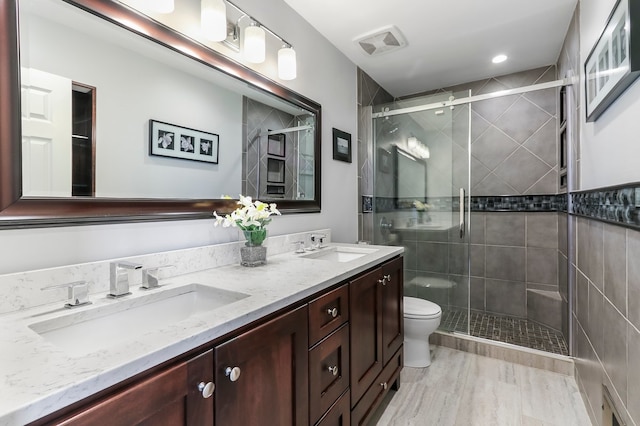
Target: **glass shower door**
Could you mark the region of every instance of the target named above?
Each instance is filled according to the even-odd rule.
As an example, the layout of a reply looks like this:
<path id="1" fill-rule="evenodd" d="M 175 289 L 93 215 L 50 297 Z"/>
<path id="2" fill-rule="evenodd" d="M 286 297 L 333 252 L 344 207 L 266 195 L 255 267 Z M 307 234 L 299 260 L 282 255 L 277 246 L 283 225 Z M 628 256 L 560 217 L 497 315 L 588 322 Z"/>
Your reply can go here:
<path id="1" fill-rule="evenodd" d="M 451 91 L 434 95 L 375 106 L 373 110 L 374 187 L 373 202 L 374 226 L 374 244 L 404 246 L 404 295 L 430 300 L 442 308 L 441 330 L 468 333 L 469 289 L 468 199 L 469 175 L 469 109 L 467 105 L 451 107 L 437 105 L 455 95 Z M 432 108 L 411 113 L 411 107 L 433 104 Z"/>

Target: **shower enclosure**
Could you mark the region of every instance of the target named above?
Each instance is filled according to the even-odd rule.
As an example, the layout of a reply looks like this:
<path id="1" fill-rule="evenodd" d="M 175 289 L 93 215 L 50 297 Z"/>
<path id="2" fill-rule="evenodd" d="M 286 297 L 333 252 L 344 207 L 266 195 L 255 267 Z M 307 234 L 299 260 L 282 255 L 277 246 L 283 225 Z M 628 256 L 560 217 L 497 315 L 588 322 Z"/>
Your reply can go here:
<path id="1" fill-rule="evenodd" d="M 434 94 L 372 106 L 373 174 L 373 244 L 400 245 L 405 248 L 405 295 L 431 300 L 442 307 L 440 331 L 457 333 L 500 341 L 564 355 L 568 355 L 566 305 L 569 298 L 561 283 L 564 269 L 561 237 L 564 233 L 558 217 L 560 201 L 558 151 L 558 88 L 563 82 L 548 80 L 539 84 L 512 89 L 498 95 L 489 93 L 472 96 L 470 91 L 454 92 L 441 91 Z M 555 74 L 555 68 L 538 71 L 543 76 Z"/>
<path id="2" fill-rule="evenodd" d="M 468 232 L 469 206 L 469 152 L 470 118 L 468 106 L 438 107 L 437 103 L 468 96 L 467 92 L 459 93 L 443 92 L 432 96 L 400 101 L 373 107 L 374 157 L 374 223 L 379 225 L 374 235 L 374 244 L 401 245 L 405 247 L 405 295 L 427 299 L 440 305 L 443 311 L 440 329 L 469 333 L 468 315 L 453 315 L 458 312 L 467 312 L 469 308 L 469 240 Z M 434 108 L 425 111 L 393 113 L 398 110 L 404 111 L 425 104 L 435 104 Z"/>

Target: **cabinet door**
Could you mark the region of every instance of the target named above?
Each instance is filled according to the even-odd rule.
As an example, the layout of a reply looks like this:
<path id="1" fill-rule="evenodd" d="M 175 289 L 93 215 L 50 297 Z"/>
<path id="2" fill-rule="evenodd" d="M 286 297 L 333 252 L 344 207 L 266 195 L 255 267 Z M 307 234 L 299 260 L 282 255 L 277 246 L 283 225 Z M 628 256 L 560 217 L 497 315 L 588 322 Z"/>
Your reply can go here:
<path id="1" fill-rule="evenodd" d="M 152 377 L 130 386 L 119 392 L 96 403 L 76 414 L 61 421 L 49 423 L 50 424 L 70 426 L 90 426 L 107 424 L 115 426 L 144 426 L 213 425 L 213 398 L 204 398 L 198 387 L 199 383 L 213 382 L 213 351 L 211 350 L 187 362 L 179 364 Z"/>
<path id="2" fill-rule="evenodd" d="M 309 425 L 308 384 L 308 315 L 306 305 L 293 311 L 278 317 L 241 335 L 215 348 L 215 367 L 216 381 L 215 404 L 215 420 L 217 425 L 231 426 L 260 425 Z M 235 372 L 228 376 L 226 371 L 236 368 Z"/>
<path id="3" fill-rule="evenodd" d="M 350 350 L 351 405 L 354 406 L 373 382 L 382 369 L 382 270 L 378 268 L 365 274 L 350 282 L 350 325 L 351 329 Z"/>
<path id="4" fill-rule="evenodd" d="M 382 312 L 383 318 L 382 333 L 383 355 L 383 366 L 388 363 L 403 343 L 403 325 L 404 321 L 403 314 L 403 258 L 398 258 L 387 263 L 382 266 L 382 271 L 384 283 L 382 289 L 383 293 L 382 298 Z"/>

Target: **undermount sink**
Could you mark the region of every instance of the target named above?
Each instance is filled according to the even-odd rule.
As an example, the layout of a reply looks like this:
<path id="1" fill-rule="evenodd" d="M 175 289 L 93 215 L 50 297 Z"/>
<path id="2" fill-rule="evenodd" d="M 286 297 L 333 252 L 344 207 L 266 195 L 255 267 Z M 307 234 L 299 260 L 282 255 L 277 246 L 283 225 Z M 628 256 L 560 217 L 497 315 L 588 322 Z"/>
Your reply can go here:
<path id="1" fill-rule="evenodd" d="M 62 316 L 30 324 L 29 328 L 51 343 L 72 355 L 84 355 L 138 338 L 148 332 L 159 330 L 195 315 L 222 307 L 247 297 L 247 294 L 216 288 L 194 283 L 184 286 L 157 291 L 137 298 L 122 299 L 110 304 L 75 312 Z"/>
<path id="2" fill-rule="evenodd" d="M 336 262 L 348 262 L 359 258 L 377 251 L 377 249 L 356 247 L 350 247 L 335 246 L 318 249 L 319 250 L 300 256 L 306 258 L 325 260 Z"/>

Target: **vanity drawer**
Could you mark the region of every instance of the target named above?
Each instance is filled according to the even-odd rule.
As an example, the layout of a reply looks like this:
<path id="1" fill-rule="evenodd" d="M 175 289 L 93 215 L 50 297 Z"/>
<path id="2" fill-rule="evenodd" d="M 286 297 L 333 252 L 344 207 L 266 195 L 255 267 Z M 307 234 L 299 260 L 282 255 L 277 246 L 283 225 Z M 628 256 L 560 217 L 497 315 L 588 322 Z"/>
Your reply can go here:
<path id="1" fill-rule="evenodd" d="M 389 391 L 391 386 L 395 384 L 395 389 L 399 388 L 399 378 L 403 365 L 403 346 L 395 353 L 389 362 L 353 409 L 351 415 L 351 425 L 356 426 L 367 425 L 376 412 L 385 396 Z"/>
<path id="2" fill-rule="evenodd" d="M 350 395 L 349 391 L 346 391 L 315 426 L 350 426 Z"/>
<path id="3" fill-rule="evenodd" d="M 310 412 L 310 424 L 315 424 L 322 416 L 349 387 L 349 324 L 344 324 L 343 326 L 313 348 L 309 353 L 309 390 Z"/>
<path id="4" fill-rule="evenodd" d="M 309 346 L 311 347 L 349 320 L 349 292 L 348 283 L 326 294 L 315 299 L 309 303 Z"/>

